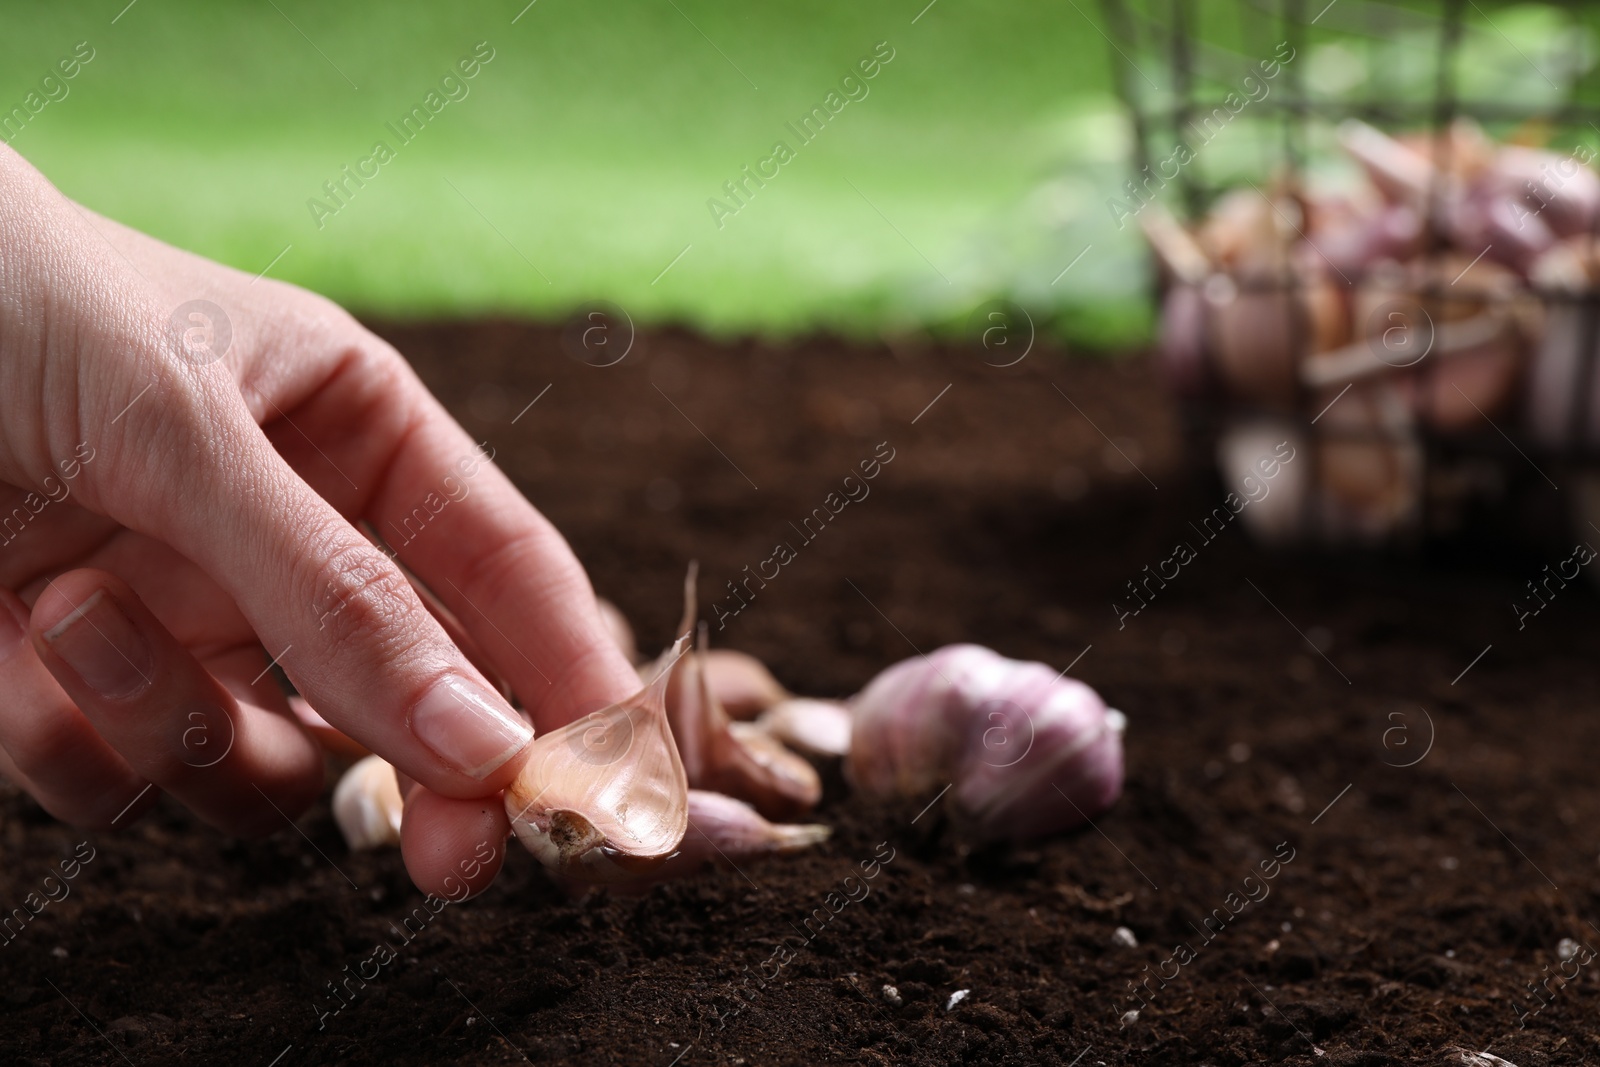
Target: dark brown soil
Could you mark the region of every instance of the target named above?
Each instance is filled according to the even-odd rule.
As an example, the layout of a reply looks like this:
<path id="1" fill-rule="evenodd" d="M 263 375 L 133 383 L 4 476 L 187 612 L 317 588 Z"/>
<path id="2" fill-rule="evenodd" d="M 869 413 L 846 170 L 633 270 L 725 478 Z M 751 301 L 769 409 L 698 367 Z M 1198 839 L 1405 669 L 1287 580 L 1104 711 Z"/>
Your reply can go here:
<path id="1" fill-rule="evenodd" d="M 1222 498 L 1180 442 L 1174 414 L 1141 360 L 1110 361 L 1039 351 L 1004 371 L 956 349 L 711 343 L 675 332 L 643 336 L 619 365 L 588 367 L 563 351 L 560 330 L 495 323 L 386 329 L 453 409 L 573 542 L 601 590 L 630 613 L 647 647 L 667 639 L 685 563 L 698 556 L 707 595 L 757 561 L 882 441 L 896 458 L 716 639 L 760 655 L 796 691 L 846 695 L 892 661 L 963 639 L 1073 669 L 1129 715 L 1127 793 L 1094 828 L 1028 847 L 969 849 L 920 801 L 885 810 L 852 803 L 835 776 L 820 814 L 838 833 L 814 854 L 662 887 L 640 899 L 566 900 L 520 852 L 484 898 L 444 910 L 336 1016 L 326 985 L 359 965 L 419 901 L 396 854 L 348 854 L 323 804 L 266 842 L 227 841 L 168 802 L 128 833 L 90 836 L 94 859 L 0 954 L 0 1061 L 32 1064 L 740 1064 L 1438 1064 L 1484 1048 L 1521 1067 L 1600 1060 L 1593 966 L 1562 987 L 1558 942 L 1599 944 L 1595 597 L 1574 585 L 1518 632 L 1510 605 L 1526 581 L 1571 552 L 1536 492 L 1498 509 L 1469 541 L 1407 558 L 1311 559 L 1267 556 L 1230 527 L 1120 631 L 1110 603 Z M 0 908 L 20 907 L 84 838 L 13 795 L 4 802 Z M 767 961 L 861 862 L 893 853 L 862 899 L 837 912 L 773 980 Z M 1276 852 L 1283 863 L 1260 903 L 1243 903 L 1247 877 Z M 1496 534 L 1532 516 L 1548 529 L 1543 545 Z"/>

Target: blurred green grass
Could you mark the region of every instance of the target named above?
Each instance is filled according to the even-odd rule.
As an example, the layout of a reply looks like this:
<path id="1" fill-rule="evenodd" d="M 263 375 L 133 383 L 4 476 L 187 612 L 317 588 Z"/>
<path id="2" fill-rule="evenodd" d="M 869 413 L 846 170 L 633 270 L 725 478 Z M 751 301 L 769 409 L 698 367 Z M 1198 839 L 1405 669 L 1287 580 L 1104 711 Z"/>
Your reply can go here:
<path id="1" fill-rule="evenodd" d="M 136 0 L 69 4 L 7 2 L 0 6 L 0 107 L 20 101 L 80 39 L 94 46 L 96 57 L 12 142 L 68 194 L 103 213 L 248 272 L 270 271 L 368 313 L 409 316 L 506 312 L 556 317 L 595 297 L 613 301 L 641 321 L 679 320 L 713 332 L 896 329 L 947 320 L 997 291 L 1025 293 L 1079 333 L 1110 337 L 1136 332 L 1143 318 L 1135 260 L 1120 252 L 1124 281 L 1108 286 L 1105 263 L 1049 282 L 1080 248 L 1048 242 L 1016 255 L 1033 213 L 1048 213 L 1054 226 L 1105 227 L 1104 191 L 1080 185 L 1038 190 L 1070 163 L 1102 166 L 1110 189 L 1125 146 L 1109 89 L 1104 40 L 1074 6 L 915 0 L 879 4 L 735 5 L 697 0 L 620 0 L 604 5 L 552 0 L 435 4 L 313 3 L 308 0 Z M 480 40 L 496 49 L 462 101 L 449 103 L 410 145 L 386 131 Z M 809 111 L 881 40 L 896 51 L 862 100 L 851 103 L 804 147 L 783 125 Z M 366 156 L 381 138 L 398 154 L 319 231 L 306 204 L 339 169 Z M 783 139 L 798 156 L 719 230 L 706 202 Z"/>

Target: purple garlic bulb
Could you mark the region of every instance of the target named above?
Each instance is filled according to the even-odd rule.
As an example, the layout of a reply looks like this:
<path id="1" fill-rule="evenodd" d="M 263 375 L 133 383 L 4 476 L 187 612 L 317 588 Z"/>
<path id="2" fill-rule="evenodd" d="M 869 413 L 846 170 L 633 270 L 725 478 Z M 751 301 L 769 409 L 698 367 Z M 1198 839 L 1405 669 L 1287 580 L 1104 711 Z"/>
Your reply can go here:
<path id="1" fill-rule="evenodd" d="M 949 645 L 927 656 L 904 661 L 883 672 L 851 701 L 854 734 L 844 773 L 856 789 L 871 798 L 922 796 L 950 786 L 946 799 L 953 819 L 973 837 L 990 840 L 1019 840 L 1046 836 L 1080 825 L 1112 804 L 1123 782 L 1122 713 L 1107 708 L 1092 688 L 1041 663 L 1010 660 L 982 646 Z"/>

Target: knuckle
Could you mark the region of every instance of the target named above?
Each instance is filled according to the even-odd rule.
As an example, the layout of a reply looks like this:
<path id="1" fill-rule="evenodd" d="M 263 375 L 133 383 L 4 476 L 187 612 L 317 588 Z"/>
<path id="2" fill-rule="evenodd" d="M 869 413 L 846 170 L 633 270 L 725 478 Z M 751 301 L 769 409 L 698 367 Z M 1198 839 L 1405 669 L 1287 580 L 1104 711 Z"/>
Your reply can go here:
<path id="1" fill-rule="evenodd" d="M 311 601 L 318 634 L 333 653 L 374 655 L 385 662 L 399 657 L 416 642 L 424 609 L 403 574 L 381 551 L 364 543 L 339 546 L 321 560 L 312 573 Z"/>
<path id="2" fill-rule="evenodd" d="M 512 536 L 464 565 L 462 585 L 477 602 L 492 605 L 505 595 L 514 597 L 532 612 L 538 613 L 573 601 L 587 591 L 587 578 L 568 551 L 555 551 L 560 546 L 552 540 L 558 537 L 552 530 L 531 529 Z"/>

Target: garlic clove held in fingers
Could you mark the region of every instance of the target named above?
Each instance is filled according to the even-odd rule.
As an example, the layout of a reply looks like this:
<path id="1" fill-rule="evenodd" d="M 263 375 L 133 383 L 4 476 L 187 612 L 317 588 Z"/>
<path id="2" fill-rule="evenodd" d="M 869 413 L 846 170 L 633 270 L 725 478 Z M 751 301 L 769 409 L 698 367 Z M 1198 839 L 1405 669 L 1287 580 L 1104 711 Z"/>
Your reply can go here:
<path id="1" fill-rule="evenodd" d="M 630 881 L 647 875 L 678 850 L 687 828 L 688 783 L 664 706 L 674 661 L 689 647 L 687 633 L 664 655 L 653 680 L 634 696 L 535 739 L 524 767 L 505 794 L 506 809 L 518 838 L 546 867 L 561 875 L 588 882 Z"/>
<path id="2" fill-rule="evenodd" d="M 352 765 L 341 778 L 333 793 L 332 808 L 335 819 L 348 846 L 355 851 L 399 846 L 403 804 L 394 767 L 377 755 L 369 755 Z"/>
<path id="3" fill-rule="evenodd" d="M 668 698 L 669 716 L 691 787 L 720 792 L 748 802 L 768 818 L 792 818 L 812 809 L 821 798 L 821 779 L 807 761 L 758 731 L 736 732 L 711 683 L 705 659 L 706 630 L 701 627 L 701 649 L 685 657 L 673 671 Z"/>
<path id="4" fill-rule="evenodd" d="M 870 796 L 916 796 L 949 786 L 948 804 L 955 822 L 975 837 L 993 840 L 1018 840 L 1044 836 L 1080 825 L 1114 802 L 1123 781 L 1122 734 L 1126 719 L 1106 707 L 1093 689 L 1040 663 L 1013 661 L 978 645 L 954 645 L 888 669 L 851 702 L 855 733 L 845 773 L 855 787 Z"/>
<path id="5" fill-rule="evenodd" d="M 848 706 L 835 701 L 804 698 L 791 698 L 768 708 L 754 725 L 789 748 L 814 757 L 843 757 L 849 753 L 851 745 L 852 720 Z"/>

